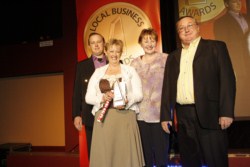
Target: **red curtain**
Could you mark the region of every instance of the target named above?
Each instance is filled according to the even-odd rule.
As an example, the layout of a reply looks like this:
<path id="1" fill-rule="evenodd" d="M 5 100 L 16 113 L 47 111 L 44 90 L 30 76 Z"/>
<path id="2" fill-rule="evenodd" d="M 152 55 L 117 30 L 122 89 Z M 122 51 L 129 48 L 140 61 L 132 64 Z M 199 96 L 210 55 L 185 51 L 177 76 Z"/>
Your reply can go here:
<path id="1" fill-rule="evenodd" d="M 127 1 L 121 0 L 101 0 L 103 1 L 97 0 L 76 0 L 77 23 L 77 50 L 78 56 L 77 54 L 78 61 L 80 61 L 87 58 L 88 57 L 86 52 L 84 46 L 86 47 L 85 43 L 84 42 L 88 36 L 84 33 L 85 28 L 88 24 L 88 20 L 92 17 L 94 13 L 104 6 L 115 2 L 124 3 L 124 2 L 132 5 L 144 12 L 144 15 L 146 15 L 153 29 L 154 28 L 157 32 L 159 37 L 158 42 L 158 47 L 161 52 L 161 41 L 160 18 L 160 4 L 159 0 L 135 0 L 137 1 L 131 0 L 125 0 Z M 83 167 L 89 166 L 87 151 L 86 139 L 85 134 L 84 128 L 83 127 L 83 131 L 79 134 L 80 166 Z M 127 33 L 123 31 L 126 37 L 126 39 L 128 35 L 132 36 L 128 39 L 135 38 L 136 38 L 135 44 L 136 42 L 137 44 L 137 39 L 139 35 L 135 37 L 135 34 Z M 127 45 L 126 46 L 128 47 L 139 48 L 140 50 L 140 46 L 138 47 L 134 45 L 128 45 L 129 41 L 124 41 Z M 135 22 L 139 20 L 139 18 L 134 18 L 139 16 L 138 15 L 134 15 L 134 17 L 130 16 L 129 17 L 135 20 Z M 132 25 L 129 25 L 125 24 L 124 27 L 127 28 Z M 102 34 L 101 29 L 97 32 Z M 112 23 L 110 23 L 106 25 L 110 25 Z M 105 15 L 105 12 L 102 14 Z M 104 35 L 105 39 L 107 38 Z M 101 28 L 105 28 L 107 27 L 103 27 Z M 119 8 L 121 8 L 120 5 Z M 93 16 L 96 17 L 98 16 Z"/>

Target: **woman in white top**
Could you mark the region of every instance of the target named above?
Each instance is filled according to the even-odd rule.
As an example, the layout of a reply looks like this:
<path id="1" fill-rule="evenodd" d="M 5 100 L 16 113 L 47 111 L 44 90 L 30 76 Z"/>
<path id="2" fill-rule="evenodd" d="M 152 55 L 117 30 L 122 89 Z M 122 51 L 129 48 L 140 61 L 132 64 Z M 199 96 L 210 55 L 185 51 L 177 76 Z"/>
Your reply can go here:
<path id="1" fill-rule="evenodd" d="M 86 95 L 86 102 L 94 106 L 92 112 L 95 117 L 90 158 L 90 167 L 111 167 L 122 166 L 126 167 L 131 166 L 136 167 L 140 167 L 144 166 L 144 160 L 140 136 L 138 126 L 136 120 L 136 114 L 139 112 L 137 103 L 141 101 L 143 97 L 142 90 L 141 80 L 134 68 L 126 65 L 120 64 L 120 58 L 122 54 L 123 46 L 122 40 L 112 39 L 105 45 L 105 51 L 109 61 L 109 64 L 100 68 L 96 69 L 89 82 Z M 115 106 L 113 101 L 114 96 L 117 97 L 117 90 L 112 90 L 115 83 L 120 83 L 121 85 L 125 85 L 125 92 L 123 95 L 124 105 Z M 103 121 L 99 122 L 97 121 L 107 101 L 110 103 L 106 111 Z M 122 93 L 124 90 L 119 89 Z"/>

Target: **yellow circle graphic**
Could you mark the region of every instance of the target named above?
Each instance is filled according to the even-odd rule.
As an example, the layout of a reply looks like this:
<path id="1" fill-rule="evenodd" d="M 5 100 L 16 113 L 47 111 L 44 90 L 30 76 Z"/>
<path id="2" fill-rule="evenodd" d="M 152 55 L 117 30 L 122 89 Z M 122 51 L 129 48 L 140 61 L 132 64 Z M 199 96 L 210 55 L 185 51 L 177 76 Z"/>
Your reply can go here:
<path id="1" fill-rule="evenodd" d="M 130 64 L 130 60 L 139 55 L 143 54 L 143 51 L 138 43 L 138 38 L 140 33 L 142 29 L 152 27 L 151 23 L 147 15 L 139 8 L 131 4 L 122 2 L 114 2 L 116 3 L 111 3 L 103 6 L 95 11 L 88 20 L 84 30 L 83 40 L 84 44 L 85 51 L 89 57 L 91 53 L 88 46 L 88 38 L 89 34 L 93 32 L 97 32 L 103 35 L 106 41 L 113 38 L 121 39 L 124 43 L 124 49 L 123 54 L 121 58 L 125 64 Z"/>
<path id="2" fill-rule="evenodd" d="M 208 21 L 216 17 L 217 16 L 225 9 L 224 2 L 223 0 L 179 0 L 179 14 L 180 18 L 182 16 L 190 15 L 196 18 L 199 22 L 203 22 Z"/>

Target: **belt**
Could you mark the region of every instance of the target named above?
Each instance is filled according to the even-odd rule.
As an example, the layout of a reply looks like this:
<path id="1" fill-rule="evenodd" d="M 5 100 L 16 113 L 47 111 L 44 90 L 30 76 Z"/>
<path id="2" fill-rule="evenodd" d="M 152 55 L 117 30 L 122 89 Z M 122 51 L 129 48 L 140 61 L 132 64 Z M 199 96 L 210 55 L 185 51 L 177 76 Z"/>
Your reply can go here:
<path id="1" fill-rule="evenodd" d="M 176 106 L 179 107 L 195 107 L 195 104 L 182 104 L 176 103 Z"/>

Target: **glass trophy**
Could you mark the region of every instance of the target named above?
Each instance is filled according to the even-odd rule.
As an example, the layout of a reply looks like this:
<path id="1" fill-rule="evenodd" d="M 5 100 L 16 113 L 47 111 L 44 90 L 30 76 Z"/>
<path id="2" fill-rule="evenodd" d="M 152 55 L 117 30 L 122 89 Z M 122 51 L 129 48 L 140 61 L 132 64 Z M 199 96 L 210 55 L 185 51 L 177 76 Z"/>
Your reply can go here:
<path id="1" fill-rule="evenodd" d="M 114 90 L 113 88 L 114 93 L 113 104 L 114 107 L 120 106 L 124 106 L 126 103 L 125 104 L 126 96 L 126 86 L 125 82 L 121 81 L 123 82 L 119 82 L 118 79 L 114 84 L 113 86 Z"/>

